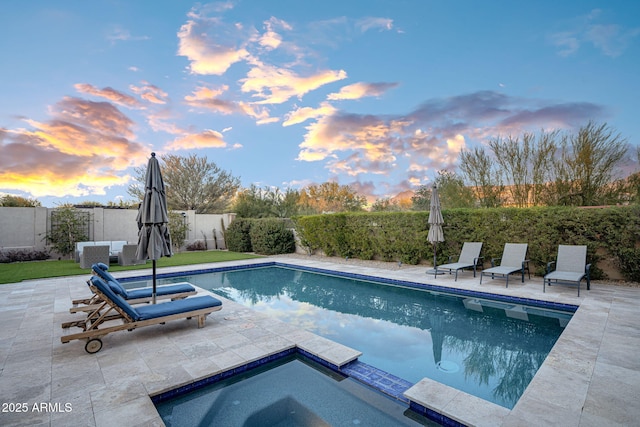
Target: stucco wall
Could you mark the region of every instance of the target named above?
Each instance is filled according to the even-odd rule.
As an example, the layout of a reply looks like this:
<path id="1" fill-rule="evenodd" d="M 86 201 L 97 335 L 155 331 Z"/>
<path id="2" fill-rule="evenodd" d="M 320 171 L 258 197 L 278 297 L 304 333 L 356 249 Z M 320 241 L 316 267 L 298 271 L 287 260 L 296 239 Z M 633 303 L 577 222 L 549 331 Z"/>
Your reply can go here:
<path id="1" fill-rule="evenodd" d="M 48 233 L 50 225 L 49 217 L 53 208 L 35 207 L 0 207 L 0 249 L 43 249 L 47 248 L 45 237 Z M 138 231 L 136 219 L 137 209 L 81 208 L 90 213 L 89 241 L 127 241 L 134 244 L 138 239 Z M 208 249 L 214 249 L 217 245 L 217 249 L 225 249 L 222 231 L 222 222 L 226 228 L 235 217 L 235 214 L 197 214 L 193 211 L 184 211 L 189 230 L 185 246 L 197 240 L 203 240 L 206 235 Z M 213 235 L 215 230 L 216 237 L 215 241 Z"/>

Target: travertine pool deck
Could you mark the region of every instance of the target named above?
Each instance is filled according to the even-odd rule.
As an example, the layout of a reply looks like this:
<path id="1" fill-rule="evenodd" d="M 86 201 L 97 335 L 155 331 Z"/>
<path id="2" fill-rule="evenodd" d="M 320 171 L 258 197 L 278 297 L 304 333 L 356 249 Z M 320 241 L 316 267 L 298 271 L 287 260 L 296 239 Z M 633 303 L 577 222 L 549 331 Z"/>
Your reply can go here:
<path id="1" fill-rule="evenodd" d="M 195 319 L 110 334 L 103 339 L 103 350 L 93 355 L 85 353 L 83 340 L 62 344 L 59 338 L 65 333 L 60 326 L 63 322 L 76 319 L 79 314 L 69 314 L 70 300 L 88 295 L 85 275 L 0 285 L 0 426 L 71 426 L 159 426 L 163 424 L 149 396 L 162 392 L 296 346 L 339 364 L 357 357 L 359 352 L 261 314 L 222 298 L 224 309 L 209 316 L 204 328 L 198 330 Z M 425 266 L 404 266 L 394 271 L 344 263 L 334 263 L 312 258 L 270 258 L 159 269 L 160 273 L 274 261 L 486 292 L 580 305 L 578 310 L 516 406 L 509 410 L 429 380 L 418 383 L 406 392 L 411 399 L 467 425 L 490 426 L 589 426 L 638 425 L 640 418 L 640 327 L 640 289 L 593 283 L 590 292 L 583 287 L 579 299 L 574 288 L 556 286 L 543 293 L 541 279 L 510 280 L 506 289 L 503 280 L 483 280 L 483 284 L 469 272 L 461 273 L 456 283 L 451 275 L 434 277 L 425 275 Z M 148 269 L 113 274 L 120 277 L 149 274 Z"/>

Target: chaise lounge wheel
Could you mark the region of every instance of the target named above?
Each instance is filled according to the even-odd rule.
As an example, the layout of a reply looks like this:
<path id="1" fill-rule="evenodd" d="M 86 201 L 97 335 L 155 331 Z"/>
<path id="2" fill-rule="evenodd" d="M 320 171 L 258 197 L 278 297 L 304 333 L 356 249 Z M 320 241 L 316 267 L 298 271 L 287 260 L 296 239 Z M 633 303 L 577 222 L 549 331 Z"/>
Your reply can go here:
<path id="1" fill-rule="evenodd" d="M 103 344 L 101 340 L 96 338 L 97 339 L 91 339 L 86 343 L 85 347 L 85 351 L 90 354 L 98 353 L 101 349 Z"/>

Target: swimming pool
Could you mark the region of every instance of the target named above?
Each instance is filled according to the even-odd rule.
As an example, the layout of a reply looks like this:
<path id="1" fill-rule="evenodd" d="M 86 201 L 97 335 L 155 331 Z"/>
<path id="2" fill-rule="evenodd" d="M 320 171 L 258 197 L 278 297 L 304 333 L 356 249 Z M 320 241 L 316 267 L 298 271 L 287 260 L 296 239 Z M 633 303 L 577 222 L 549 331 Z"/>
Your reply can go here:
<path id="1" fill-rule="evenodd" d="M 496 300 L 486 294 L 469 292 L 459 295 L 444 292 L 441 288 L 388 280 L 366 281 L 278 265 L 266 267 L 174 276 L 160 279 L 159 284 L 185 280 L 235 301 L 311 331 L 362 352 L 361 361 L 413 383 L 427 377 L 505 407 L 513 407 L 571 318 L 571 312 L 563 309 L 550 310 L 505 298 Z"/>

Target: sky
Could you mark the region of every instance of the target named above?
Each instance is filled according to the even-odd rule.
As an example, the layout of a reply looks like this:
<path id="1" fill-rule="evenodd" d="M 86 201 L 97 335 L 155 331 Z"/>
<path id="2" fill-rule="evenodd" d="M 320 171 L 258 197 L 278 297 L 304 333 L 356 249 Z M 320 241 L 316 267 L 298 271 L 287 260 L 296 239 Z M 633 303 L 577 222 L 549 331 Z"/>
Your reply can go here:
<path id="1" fill-rule="evenodd" d="M 608 124 L 634 147 L 640 146 L 640 2 L 616 0 L 517 1 L 351 0 L 311 2 L 297 0 L 200 2 L 155 0 L 27 1 L 2 3 L 0 21 L 0 193 L 32 198 L 51 208 L 63 203 L 131 201 L 126 189 L 134 180 L 134 168 L 146 166 L 150 153 L 205 157 L 241 180 L 242 186 L 294 188 L 331 181 L 348 186 L 371 199 L 388 197 L 432 183 L 439 170 L 456 171 L 460 151 L 487 144 L 490 139 L 553 130 L 571 132 L 591 121 Z M 633 155 L 624 167 L 631 171 L 640 169 Z"/>

